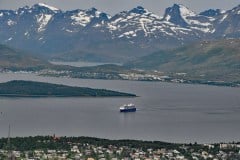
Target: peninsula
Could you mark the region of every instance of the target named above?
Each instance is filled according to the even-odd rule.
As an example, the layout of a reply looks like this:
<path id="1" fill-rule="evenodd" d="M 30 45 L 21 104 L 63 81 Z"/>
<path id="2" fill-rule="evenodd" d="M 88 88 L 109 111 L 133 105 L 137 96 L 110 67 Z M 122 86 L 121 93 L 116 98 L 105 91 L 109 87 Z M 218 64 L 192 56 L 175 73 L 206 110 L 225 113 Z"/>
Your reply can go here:
<path id="1" fill-rule="evenodd" d="M 69 86 L 58 84 L 45 83 L 41 82 L 30 81 L 14 80 L 15 81 L 11 81 L 4 83 L 0 83 L 0 96 L 11 97 L 133 97 L 137 96 L 133 94 L 114 91 L 103 89 L 95 89 L 83 87 L 79 87 Z"/>

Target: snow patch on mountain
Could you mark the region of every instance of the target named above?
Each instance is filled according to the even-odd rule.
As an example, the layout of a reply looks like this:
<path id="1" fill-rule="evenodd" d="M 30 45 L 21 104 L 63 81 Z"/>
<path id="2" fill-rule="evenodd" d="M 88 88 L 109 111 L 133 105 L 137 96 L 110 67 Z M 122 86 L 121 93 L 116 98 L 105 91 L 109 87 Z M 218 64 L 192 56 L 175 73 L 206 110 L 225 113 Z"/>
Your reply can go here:
<path id="1" fill-rule="evenodd" d="M 41 32 L 45 30 L 45 28 L 52 17 L 52 15 L 46 14 L 42 14 L 37 16 L 37 21 L 39 25 L 38 32 Z"/>
<path id="2" fill-rule="evenodd" d="M 27 36 L 29 35 L 29 32 L 25 32 L 24 35 Z"/>
<path id="3" fill-rule="evenodd" d="M 143 30 L 145 34 L 145 36 L 146 36 L 151 33 L 152 33 L 149 29 L 147 25 L 149 24 L 147 23 L 152 23 L 152 20 L 150 19 L 144 18 L 142 18 L 139 20 Z"/>
<path id="4" fill-rule="evenodd" d="M 220 13 L 223 14 L 227 12 L 226 10 L 220 10 Z"/>
<path id="5" fill-rule="evenodd" d="M 37 5 L 48 8 L 49 9 L 53 11 L 59 11 L 59 9 L 48 5 L 44 3 L 38 3 Z"/>
<path id="6" fill-rule="evenodd" d="M 169 15 L 166 16 L 166 21 L 169 21 L 171 18 L 171 16 Z"/>
<path id="7" fill-rule="evenodd" d="M 219 22 L 221 23 L 222 22 L 228 17 L 228 14 L 225 14 L 220 20 Z"/>
<path id="8" fill-rule="evenodd" d="M 72 33 L 74 31 L 67 29 L 66 28 L 66 32 Z"/>
<path id="9" fill-rule="evenodd" d="M 110 23 L 107 25 L 107 28 L 111 31 L 117 30 L 118 28 L 118 27 Z"/>
<path id="10" fill-rule="evenodd" d="M 100 11 L 96 11 L 95 14 L 96 17 L 99 18 L 101 13 Z"/>
<path id="11" fill-rule="evenodd" d="M 197 20 L 194 20 L 190 19 L 188 20 L 191 25 L 195 25 L 204 26 L 211 26 L 212 24 L 208 22 L 201 22 Z"/>
<path id="12" fill-rule="evenodd" d="M 117 36 L 120 38 L 126 36 L 127 38 L 136 37 L 137 36 L 135 32 L 133 31 L 129 31 L 122 34 L 123 35 Z"/>
<path id="13" fill-rule="evenodd" d="M 178 5 L 181 17 L 183 18 L 186 23 L 190 24 L 192 22 L 188 20 L 188 17 L 192 17 L 196 16 L 196 13 L 195 13 L 188 8 L 181 4 Z"/>
<path id="14" fill-rule="evenodd" d="M 214 20 L 215 22 L 216 18 L 210 17 L 208 17 L 209 21 L 213 22 Z"/>
<path id="15" fill-rule="evenodd" d="M 17 24 L 17 23 L 10 19 L 7 21 L 8 26 L 12 26 L 16 24 Z"/>
<path id="16" fill-rule="evenodd" d="M 71 18 L 71 19 L 75 21 L 71 23 L 73 24 L 71 25 L 80 25 L 85 27 L 91 20 L 92 16 L 90 16 L 84 11 L 79 11 L 76 15 L 72 15 Z"/>
<path id="17" fill-rule="evenodd" d="M 163 29 L 160 29 L 161 32 L 167 34 L 165 35 L 173 36 L 174 34 L 170 32 L 168 32 L 162 28 Z"/>
<path id="18" fill-rule="evenodd" d="M 13 37 L 10 37 L 6 40 L 4 41 L 7 42 L 13 40 Z"/>
<path id="19" fill-rule="evenodd" d="M 211 29 L 206 27 L 206 28 L 192 27 L 191 28 L 193 29 L 200 30 L 206 33 L 211 32 Z"/>
<path id="20" fill-rule="evenodd" d="M 179 4 L 179 7 L 180 13 L 183 18 L 191 16 L 196 16 L 196 14 L 188 8 L 183 5 Z"/>
<path id="21" fill-rule="evenodd" d="M 201 22 L 197 20 L 195 20 L 189 19 L 190 27 L 190 28 L 201 31 L 207 33 L 212 31 L 213 25 L 209 22 Z"/>
<path id="22" fill-rule="evenodd" d="M 215 29 L 214 29 L 210 32 L 213 33 L 217 30 Z"/>

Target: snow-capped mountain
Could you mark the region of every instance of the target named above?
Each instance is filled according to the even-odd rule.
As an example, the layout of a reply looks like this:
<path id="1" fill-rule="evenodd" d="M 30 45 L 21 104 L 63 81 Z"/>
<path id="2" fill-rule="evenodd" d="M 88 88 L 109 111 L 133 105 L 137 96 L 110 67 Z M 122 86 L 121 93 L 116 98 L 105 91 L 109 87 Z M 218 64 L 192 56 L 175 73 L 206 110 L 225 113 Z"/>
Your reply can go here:
<path id="1" fill-rule="evenodd" d="M 232 38 L 239 38 L 240 36 L 240 5 L 230 10 L 229 10 L 217 16 L 217 21 L 214 22 L 215 30 L 214 36 L 217 38 L 217 37 Z"/>
<path id="2" fill-rule="evenodd" d="M 201 37 L 203 36 L 202 34 L 208 33 L 213 31 L 213 26 L 211 22 L 215 20 L 214 18 L 205 16 L 203 15 L 197 14 L 192 11 L 186 7 L 182 5 L 179 5 L 175 4 L 171 7 L 167 8 L 164 16 L 164 20 L 172 23 L 176 25 L 180 26 L 184 28 L 187 28 L 196 33 Z"/>
<path id="3" fill-rule="evenodd" d="M 57 8 L 42 3 L 38 3 L 30 7 L 26 6 L 17 10 L 0 10 L 0 43 L 37 53 L 47 54 L 54 53 L 65 53 L 69 52 L 79 54 L 84 52 L 89 53 L 97 53 L 104 56 L 117 57 L 120 59 L 125 59 L 131 57 L 141 56 L 160 49 L 171 48 L 197 41 L 209 39 L 228 38 L 240 38 L 240 5 L 230 10 L 226 11 L 209 9 L 198 14 L 183 5 L 174 4 L 173 6 L 166 9 L 165 13 L 162 17 L 140 6 L 128 11 L 123 11 L 115 15 L 111 16 L 106 13 L 99 11 L 95 8 L 84 10 L 79 9 L 70 11 L 63 11 Z"/>

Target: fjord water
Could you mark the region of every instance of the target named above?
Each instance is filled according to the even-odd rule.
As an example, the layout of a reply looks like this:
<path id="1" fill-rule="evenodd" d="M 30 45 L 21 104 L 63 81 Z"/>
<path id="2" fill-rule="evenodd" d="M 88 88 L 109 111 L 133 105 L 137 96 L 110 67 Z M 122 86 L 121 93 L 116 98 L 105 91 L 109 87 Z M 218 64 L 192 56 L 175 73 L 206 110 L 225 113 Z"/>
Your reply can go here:
<path id="1" fill-rule="evenodd" d="M 88 67 L 101 65 L 112 64 L 119 65 L 123 65 L 120 63 L 102 63 L 98 62 L 100 63 L 94 62 L 85 62 L 81 61 L 73 62 L 69 62 L 55 61 L 50 61 L 50 63 L 57 65 L 67 65 L 77 67 Z"/>
<path id="2" fill-rule="evenodd" d="M 21 136 L 50 135 L 55 134 L 59 136 L 88 136 L 113 139 L 129 139 L 156 140 L 172 142 L 197 142 L 201 143 L 239 141 L 240 139 L 240 88 L 219 87 L 203 85 L 191 85 L 170 83 L 154 82 L 144 82 L 111 80 L 90 80 L 66 78 L 44 77 L 40 77 L 33 74 L 26 74 L 0 73 L 0 82 L 4 82 L 15 79 L 28 80 L 32 80 L 84 87 L 103 88 L 138 94 L 139 97 L 133 98 L 4 98 L 0 98 L 0 137 L 6 137 L 8 130 L 8 123 L 12 125 L 12 136 Z M 119 106 L 129 102 L 135 103 L 138 109 L 136 113 L 119 113 Z"/>

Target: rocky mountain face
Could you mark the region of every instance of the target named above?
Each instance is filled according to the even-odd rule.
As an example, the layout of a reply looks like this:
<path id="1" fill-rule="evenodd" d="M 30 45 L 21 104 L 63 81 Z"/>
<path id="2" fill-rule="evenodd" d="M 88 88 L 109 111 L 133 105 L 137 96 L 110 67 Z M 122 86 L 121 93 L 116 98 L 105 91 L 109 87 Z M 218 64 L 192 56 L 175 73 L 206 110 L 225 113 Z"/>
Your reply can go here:
<path id="1" fill-rule="evenodd" d="M 67 55 L 75 56 L 76 60 L 93 56 L 100 57 L 108 57 L 116 61 L 128 60 L 130 58 L 139 57 L 160 49 L 166 49 L 178 47 L 190 43 L 203 40 L 211 40 L 225 38 L 240 38 L 240 5 L 228 11 L 216 10 L 211 9 L 197 14 L 185 6 L 176 4 L 166 9 L 165 14 L 161 17 L 139 6 L 128 11 L 124 11 L 112 16 L 93 8 L 86 10 L 81 10 L 63 11 L 51 6 L 41 3 L 30 7 L 26 6 L 17 10 L 0 10 L 0 43 L 39 54 L 52 55 L 63 55 L 63 57 Z"/>

